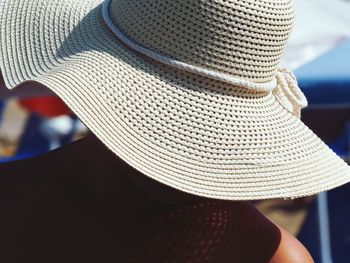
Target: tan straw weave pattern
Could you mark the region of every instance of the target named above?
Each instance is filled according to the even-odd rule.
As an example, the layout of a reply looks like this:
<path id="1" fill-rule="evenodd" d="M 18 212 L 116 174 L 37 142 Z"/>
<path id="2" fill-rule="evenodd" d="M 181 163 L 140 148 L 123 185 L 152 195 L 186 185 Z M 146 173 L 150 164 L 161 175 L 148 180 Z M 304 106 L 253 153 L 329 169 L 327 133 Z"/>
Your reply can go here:
<path id="1" fill-rule="evenodd" d="M 294 14 L 294 6 L 291 0 L 276 1 L 266 0 L 243 0 L 217 0 L 213 1 L 203 0 L 120 0 L 111 2 L 111 16 L 116 25 L 131 38 L 149 48 L 188 63 L 227 73 L 256 82 L 270 82 L 273 78 L 284 47 L 291 31 Z"/>
<path id="2" fill-rule="evenodd" d="M 193 194 L 215 198 L 239 200 L 272 198 L 276 197 L 291 198 L 309 195 L 335 187 L 350 181 L 350 168 L 296 117 L 283 106 L 273 92 L 259 92 L 237 87 L 215 80 L 169 67 L 137 53 L 123 44 L 107 27 L 101 14 L 102 0 L 2 0 L 0 4 L 0 68 L 10 89 L 27 80 L 33 80 L 44 84 L 56 92 L 104 143 L 123 160 L 146 175 L 170 186 Z M 251 0 L 175 1 L 132 1 L 112 0 L 111 15 L 123 11 L 120 15 L 131 12 L 126 10 L 130 3 L 134 3 L 134 11 L 143 19 L 141 10 L 152 13 L 156 22 L 170 10 L 184 10 L 180 18 L 188 24 L 192 17 L 185 14 L 192 11 L 204 28 L 206 16 L 211 14 L 219 21 L 208 30 L 213 37 L 208 37 L 206 47 L 197 45 L 203 52 L 210 55 L 202 57 L 188 46 L 175 48 L 173 44 L 161 42 L 166 30 L 158 36 L 148 38 L 146 33 L 149 29 L 146 25 L 143 32 L 134 32 L 128 26 L 127 31 L 140 41 L 149 41 L 150 46 L 163 43 L 157 47 L 163 52 L 170 51 L 181 58 L 222 69 L 228 66 L 231 70 L 237 67 L 236 73 L 257 81 L 268 81 L 272 76 L 290 28 L 292 5 L 289 0 L 255 1 Z M 244 47 L 238 43 L 251 38 L 251 51 L 256 50 L 256 55 L 243 53 Z M 221 32 L 225 34 L 231 30 L 243 33 L 227 40 L 219 41 Z M 252 34 L 266 32 L 264 44 L 253 43 L 261 41 Z M 226 16 L 232 27 L 220 26 Z M 174 30 L 182 33 L 184 25 L 179 22 Z M 195 31 L 192 27 L 188 41 L 194 41 Z M 269 37 L 276 40 L 275 45 L 267 45 Z M 254 65 L 260 70 L 250 70 L 248 64 Z M 225 43 L 232 48 L 232 53 L 221 44 Z M 249 26 L 250 31 L 244 31 L 245 26 Z M 262 49 L 271 49 L 267 54 Z M 135 20 L 135 27 L 141 27 Z"/>

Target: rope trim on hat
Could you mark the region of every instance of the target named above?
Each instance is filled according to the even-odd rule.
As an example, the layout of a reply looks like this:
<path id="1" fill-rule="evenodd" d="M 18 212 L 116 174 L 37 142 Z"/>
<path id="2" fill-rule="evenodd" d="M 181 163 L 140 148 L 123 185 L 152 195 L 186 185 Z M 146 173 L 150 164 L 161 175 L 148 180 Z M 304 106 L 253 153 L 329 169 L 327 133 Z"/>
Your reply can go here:
<path id="1" fill-rule="evenodd" d="M 305 96 L 299 87 L 295 76 L 292 71 L 285 68 L 279 68 L 276 75 L 277 81 L 277 85 L 273 91 L 272 91 L 276 98 L 280 103 L 283 106 L 289 111 L 299 118 L 301 113 L 301 109 L 305 108 L 308 104 L 307 100 Z"/>
<path id="2" fill-rule="evenodd" d="M 238 78 L 232 75 L 188 64 L 146 48 L 132 40 L 120 30 L 117 27 L 113 22 L 109 14 L 109 7 L 111 0 L 104 0 L 102 6 L 102 13 L 104 21 L 111 31 L 126 45 L 136 51 L 144 55 L 161 63 L 183 70 L 221 81 L 230 84 L 246 88 L 255 91 L 272 92 L 280 103 L 285 108 L 299 118 L 301 109 L 307 106 L 307 101 L 304 95 L 298 86 L 297 82 L 294 75 L 290 70 L 283 68 L 278 68 L 276 75 L 272 81 L 267 83 L 256 83 Z"/>
<path id="3" fill-rule="evenodd" d="M 146 48 L 141 45 L 130 39 L 121 31 L 117 27 L 113 22 L 110 17 L 109 12 L 109 7 L 111 0 L 104 0 L 102 8 L 102 14 L 105 22 L 112 32 L 125 44 L 136 51 L 159 62 L 175 67 L 179 69 L 198 74 L 203 76 L 222 81 L 226 83 L 235 85 L 257 91 L 272 91 L 276 87 L 277 81 L 275 77 L 273 81 L 266 83 L 256 83 L 238 78 L 226 73 L 219 72 L 205 68 L 188 64 L 184 62 L 179 61 L 173 58 L 156 52 L 152 50 Z"/>

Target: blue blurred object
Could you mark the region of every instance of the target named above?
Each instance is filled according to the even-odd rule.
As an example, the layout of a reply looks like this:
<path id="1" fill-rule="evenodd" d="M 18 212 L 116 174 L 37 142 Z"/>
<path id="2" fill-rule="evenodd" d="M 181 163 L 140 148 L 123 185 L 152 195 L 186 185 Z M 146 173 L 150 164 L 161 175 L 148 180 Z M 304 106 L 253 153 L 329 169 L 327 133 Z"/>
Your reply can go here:
<path id="1" fill-rule="evenodd" d="M 30 114 L 29 118 L 24 129 L 23 135 L 19 143 L 19 147 L 15 155 L 11 157 L 6 157 L 0 158 L 0 163 L 23 159 L 39 155 L 47 152 L 55 148 L 70 142 L 75 131 L 74 126 L 73 126 L 63 134 L 57 131 L 57 138 L 52 138 L 52 128 L 48 124 L 48 120 L 36 114 Z M 71 119 L 73 123 L 77 122 L 73 119 Z M 53 139 L 55 139 L 54 144 Z M 53 147 L 53 143 L 55 146 Z"/>
<path id="2" fill-rule="evenodd" d="M 328 193 L 322 193 L 318 195 L 317 201 L 309 211 L 308 217 L 302 230 L 299 235 L 299 239 L 309 250 L 316 262 L 329 263 L 341 263 L 350 262 L 350 228 L 348 223 L 350 219 L 350 214 L 349 205 L 350 196 L 348 191 L 350 186 L 346 185 Z M 301 67 L 295 72 L 300 86 L 308 99 L 310 108 L 319 109 L 350 108 L 350 41 L 347 41 L 313 61 Z M 338 139 L 328 145 L 337 153 L 344 157 L 350 156 L 349 145 L 350 120 L 347 121 Z"/>
<path id="3" fill-rule="evenodd" d="M 338 108 L 350 108 L 350 39 L 325 54 L 296 70 L 295 74 L 298 80 L 300 87 L 306 96 L 308 100 L 310 108 L 327 108 L 331 109 Z M 339 156 L 346 157 L 350 156 L 350 129 L 350 119 L 348 124 L 344 125 L 343 131 L 341 131 L 340 135 L 336 141 L 329 143 L 329 145 Z"/>
<path id="4" fill-rule="evenodd" d="M 24 129 L 23 135 L 19 143 L 19 147 L 15 156 L 10 157 L 0 158 L 0 162 L 5 162 L 17 160 L 26 158 L 38 155 L 45 152 L 49 151 L 49 145 L 48 141 L 42 134 L 38 132 L 38 128 L 41 122 L 41 117 L 34 114 L 31 114 L 28 120 Z"/>
<path id="5" fill-rule="evenodd" d="M 343 130 L 338 137 L 334 142 L 329 143 L 330 148 L 340 156 L 343 158 L 348 160 L 349 159 L 350 151 L 350 119 L 345 125 L 345 126 L 343 129 Z"/>
<path id="6" fill-rule="evenodd" d="M 0 101 L 0 123 L 1 123 L 3 115 L 4 107 L 5 109 L 6 102 L 2 101 Z"/>
<path id="7" fill-rule="evenodd" d="M 331 107 L 350 106 L 350 41 L 346 41 L 335 48 L 307 64 L 297 69 L 295 72 L 300 86 L 307 98 L 311 107 Z"/>
<path id="8" fill-rule="evenodd" d="M 331 109 L 338 108 L 350 108 L 350 39 L 335 48 L 309 63 L 299 68 L 295 72 L 300 87 L 306 96 L 308 100 L 310 108 L 327 108 Z M 350 129 L 348 124 L 346 124 L 340 134 L 340 135 L 336 141 L 329 143 L 329 145 L 339 156 L 346 157 L 350 156 L 350 149 L 349 145 L 350 139 Z"/>
<path id="9" fill-rule="evenodd" d="M 330 219 L 329 220 L 329 225 L 331 245 L 333 261 L 335 263 L 346 263 L 350 262 L 350 250 L 349 252 L 350 244 L 350 211 L 349 207 L 350 201 L 350 184 L 346 185 L 328 192 L 328 203 Z M 318 240 L 317 205 L 315 201 L 308 211 L 308 213 L 305 221 L 298 236 L 299 240 L 308 248 L 314 258 L 315 262 L 321 262 L 320 255 L 320 246 Z"/>

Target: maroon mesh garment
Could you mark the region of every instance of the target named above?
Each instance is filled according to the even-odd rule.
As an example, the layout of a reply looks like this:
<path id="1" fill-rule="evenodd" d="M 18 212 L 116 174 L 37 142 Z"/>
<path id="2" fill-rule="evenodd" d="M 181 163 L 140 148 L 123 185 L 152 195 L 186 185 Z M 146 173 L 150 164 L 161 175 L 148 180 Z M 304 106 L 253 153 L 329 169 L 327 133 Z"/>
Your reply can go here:
<path id="1" fill-rule="evenodd" d="M 61 262 L 107 263 L 111 262 L 140 263 L 246 263 L 267 263 L 277 248 L 280 240 L 280 233 L 276 227 L 248 203 L 213 200 L 186 194 L 163 185 L 145 177 L 110 153 L 95 137 L 90 137 L 37 158 L 0 165 L 0 263 L 25 262 Z"/>
<path id="2" fill-rule="evenodd" d="M 148 213 L 148 217 L 143 216 L 129 221 L 130 228 L 126 231 L 122 231 L 126 241 L 123 245 L 124 256 L 125 262 L 166 262 L 171 263 L 186 262 L 190 263 L 208 262 L 212 263 L 219 262 L 268 262 L 276 248 L 276 229 L 258 215 L 254 219 L 252 211 L 248 212 L 238 204 L 231 204 L 218 201 L 200 200 L 191 204 L 151 209 Z"/>

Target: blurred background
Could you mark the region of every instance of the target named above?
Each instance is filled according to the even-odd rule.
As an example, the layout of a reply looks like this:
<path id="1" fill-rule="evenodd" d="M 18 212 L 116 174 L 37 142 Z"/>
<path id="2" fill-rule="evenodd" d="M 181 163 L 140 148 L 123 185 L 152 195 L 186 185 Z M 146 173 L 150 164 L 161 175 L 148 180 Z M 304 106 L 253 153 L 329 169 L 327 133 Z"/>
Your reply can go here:
<path id="1" fill-rule="evenodd" d="M 350 161 L 350 0 L 296 0 L 296 14 L 295 27 L 281 64 L 294 70 L 301 88 L 309 100 L 309 107 L 302 112 L 302 120 L 317 134 L 339 155 L 343 157 L 346 161 Z M 0 162 L 7 162 L 12 160 L 21 159 L 41 154 L 83 137 L 88 133 L 88 129 L 74 116 L 62 101 L 39 85 L 31 85 L 12 93 L 0 92 L 0 130 Z M 338 189 L 312 197 L 295 200 L 268 200 L 255 203 L 258 208 L 273 221 L 277 223 L 299 238 L 302 243 L 308 248 L 316 262 L 327 263 L 350 263 L 350 184 Z M 5 85 L 0 78 L 0 86 Z"/>

